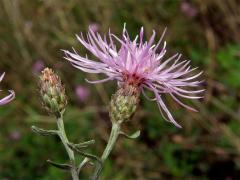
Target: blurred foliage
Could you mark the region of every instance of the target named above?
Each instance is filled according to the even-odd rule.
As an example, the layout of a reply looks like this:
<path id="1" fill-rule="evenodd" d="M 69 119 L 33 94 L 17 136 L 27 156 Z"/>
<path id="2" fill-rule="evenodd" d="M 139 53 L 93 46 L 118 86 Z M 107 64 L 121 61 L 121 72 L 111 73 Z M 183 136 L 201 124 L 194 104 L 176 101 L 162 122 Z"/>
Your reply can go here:
<path id="1" fill-rule="evenodd" d="M 239 45 L 235 45 L 229 44 L 218 52 L 217 55 L 217 60 L 219 64 L 219 73 L 222 72 L 224 72 L 223 76 L 222 76 L 220 81 L 225 84 L 232 87 L 233 88 L 239 88 L 240 86 L 239 78 L 240 76 L 240 71 L 239 73 L 240 65 L 240 55 L 239 53 L 240 47 Z M 235 68 L 232 68 L 233 67 Z"/>
<path id="2" fill-rule="evenodd" d="M 63 54 L 59 49 L 70 49 L 72 45 L 84 55 L 87 51 L 76 41 L 75 34 L 87 31 L 87 27 L 93 23 L 98 25 L 101 33 L 107 32 L 110 26 L 112 32 L 120 35 L 125 21 L 132 38 L 138 33 L 141 26 L 145 26 L 147 37 L 151 34 L 152 29 L 156 29 L 159 38 L 165 26 L 169 28 L 166 37 L 169 51 L 168 56 L 177 51 L 183 53 L 183 58 L 188 58 L 192 60 L 192 64 L 204 70 L 206 93 L 203 102 L 189 102 L 199 109 L 199 113 L 187 112 L 166 96 L 166 101 L 177 119 L 182 125 L 184 129 L 178 129 L 171 124 L 163 120 L 158 110 L 157 105 L 142 98 L 141 106 L 132 120 L 125 125 L 126 132 L 133 132 L 139 128 L 142 132 L 140 138 L 136 141 L 120 139 L 104 168 L 102 179 L 208 179 L 240 179 L 240 105 L 240 46 L 239 27 L 240 5 L 237 0 L 194 0 L 190 1 L 168 0 L 73 0 L 67 1 L 53 0 L 0 0 L 0 70 L 6 72 L 6 76 L 1 84 L 1 89 L 14 89 L 17 95 L 16 99 L 6 106 L 0 106 L 0 179 L 70 179 L 70 175 L 52 167 L 46 163 L 47 158 L 62 163 L 67 162 L 67 157 L 60 143 L 59 139 L 51 137 L 47 138 L 37 136 L 30 131 L 31 124 L 48 129 L 55 128 L 54 118 L 48 116 L 41 106 L 37 89 L 38 73 L 34 71 L 34 64 L 38 61 L 42 61 L 45 66 L 49 66 L 58 72 L 66 86 L 69 102 L 65 117 L 66 130 L 72 142 L 80 142 L 84 140 L 95 139 L 97 144 L 92 147 L 92 152 L 99 155 L 103 150 L 110 131 L 110 122 L 108 116 L 107 107 L 110 96 L 116 89 L 116 83 L 109 83 L 91 86 L 85 82 L 84 78 L 97 79 L 101 77 L 85 74 L 75 69 L 62 58 Z M 79 101 L 75 93 L 75 87 L 80 84 L 90 89 L 90 98 L 83 102 Z M 86 179 L 92 171 L 92 167 L 86 167 L 80 179 Z"/>

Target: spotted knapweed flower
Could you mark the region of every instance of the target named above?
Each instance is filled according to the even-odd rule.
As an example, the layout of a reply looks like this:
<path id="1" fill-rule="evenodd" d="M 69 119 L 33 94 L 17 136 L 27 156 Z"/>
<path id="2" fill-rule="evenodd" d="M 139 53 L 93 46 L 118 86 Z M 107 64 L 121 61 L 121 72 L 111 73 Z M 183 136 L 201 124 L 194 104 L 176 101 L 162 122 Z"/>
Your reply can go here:
<path id="1" fill-rule="evenodd" d="M 184 14 L 188 17 L 191 18 L 195 17 L 198 13 L 197 9 L 193 7 L 190 3 L 185 1 L 181 1 L 181 7 L 180 7 L 183 14 Z"/>
<path id="2" fill-rule="evenodd" d="M 9 92 L 10 94 L 5 97 L 1 99 L 0 100 L 0 105 L 4 105 L 8 103 L 14 99 L 15 95 L 14 91 L 13 90 L 9 90 Z M 3 73 L 0 77 L 0 82 L 1 82 L 5 75 L 5 73 Z"/>
<path id="3" fill-rule="evenodd" d="M 44 60 L 38 59 L 40 60 L 36 60 L 34 64 L 32 66 L 32 71 L 34 74 L 38 74 L 44 69 L 45 65 L 46 64 L 42 61 Z"/>
<path id="4" fill-rule="evenodd" d="M 90 91 L 87 87 L 80 85 L 78 85 L 75 89 L 75 93 L 77 97 L 80 102 L 86 102 L 90 95 Z"/>
<path id="5" fill-rule="evenodd" d="M 176 54 L 170 57 L 165 60 L 163 59 L 166 53 L 166 42 L 163 43 L 163 47 L 159 48 L 166 30 L 165 29 L 157 44 L 154 44 L 155 34 L 155 30 L 148 41 L 144 41 L 144 30 L 142 26 L 140 33 L 132 42 L 124 25 L 124 27 L 121 39 L 109 31 L 108 40 L 106 36 L 102 37 L 97 33 L 92 31 L 90 27 L 87 35 L 87 39 L 86 41 L 82 34 L 76 37 L 80 43 L 99 59 L 99 62 L 98 62 L 87 57 L 81 57 L 73 48 L 73 53 L 64 49 L 66 59 L 75 67 L 87 73 L 100 73 L 104 74 L 108 77 L 105 79 L 94 81 L 86 81 L 93 83 L 100 83 L 112 80 L 117 80 L 120 86 L 129 85 L 136 87 L 149 100 L 156 101 L 163 118 L 171 122 L 178 127 L 181 127 L 175 120 L 162 99 L 162 95 L 169 94 L 177 103 L 190 110 L 196 111 L 195 109 L 183 103 L 178 97 L 189 99 L 198 99 L 202 97 L 197 95 L 205 90 L 199 90 L 199 85 L 202 81 L 194 80 L 202 74 L 202 72 L 194 73 L 197 68 L 191 68 L 189 60 L 180 61 L 181 54 Z M 146 95 L 145 90 L 149 90 L 152 91 L 155 97 L 151 98 Z M 121 45 L 118 49 L 115 43 L 116 41 Z"/>

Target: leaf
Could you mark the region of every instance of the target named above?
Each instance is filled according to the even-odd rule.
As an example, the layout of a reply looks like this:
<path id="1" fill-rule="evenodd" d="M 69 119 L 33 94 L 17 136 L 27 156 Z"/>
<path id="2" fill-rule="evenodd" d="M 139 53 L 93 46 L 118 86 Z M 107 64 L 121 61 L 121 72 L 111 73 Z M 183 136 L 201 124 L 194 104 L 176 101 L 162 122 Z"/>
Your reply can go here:
<path id="1" fill-rule="evenodd" d="M 94 155 L 87 153 L 86 153 L 82 151 L 80 150 L 82 149 L 80 149 L 76 147 L 75 147 L 73 143 L 68 143 L 68 146 L 74 151 L 82 155 L 83 156 L 84 156 L 97 161 L 101 164 L 102 164 L 102 162 L 100 158 Z"/>
<path id="2" fill-rule="evenodd" d="M 57 168 L 65 170 L 70 170 L 71 169 L 71 165 L 67 164 L 64 164 L 56 163 L 50 160 L 47 160 L 48 163 Z"/>
<path id="3" fill-rule="evenodd" d="M 141 133 L 140 130 L 137 130 L 136 132 L 131 135 L 129 135 L 121 131 L 120 134 L 124 136 L 129 139 L 135 139 L 139 137 Z"/>
<path id="4" fill-rule="evenodd" d="M 90 145 L 91 145 L 95 143 L 95 140 L 90 140 L 85 142 L 77 144 L 69 143 L 75 146 L 76 148 L 80 149 L 81 148 L 85 148 L 89 146 Z"/>
<path id="5" fill-rule="evenodd" d="M 54 135 L 58 135 L 58 131 L 56 130 L 47 130 L 39 128 L 35 126 L 32 126 L 31 128 L 33 132 L 34 132 L 40 135 L 45 136 Z"/>

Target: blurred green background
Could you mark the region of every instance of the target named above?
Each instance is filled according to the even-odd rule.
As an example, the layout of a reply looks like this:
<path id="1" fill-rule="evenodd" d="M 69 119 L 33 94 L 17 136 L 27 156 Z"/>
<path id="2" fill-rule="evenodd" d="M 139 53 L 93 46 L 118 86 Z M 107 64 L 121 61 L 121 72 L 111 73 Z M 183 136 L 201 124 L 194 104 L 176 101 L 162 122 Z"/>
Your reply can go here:
<path id="1" fill-rule="evenodd" d="M 89 85 L 84 79 L 99 79 L 103 76 L 94 76 L 80 72 L 63 59 L 64 54 L 59 49 L 70 49 L 74 46 L 83 55 L 87 52 L 75 38 L 75 34 L 86 32 L 89 25 L 93 27 L 102 34 L 108 32 L 109 26 L 112 32 L 120 35 L 125 21 L 133 39 L 143 25 L 148 39 L 153 29 L 157 30 L 158 38 L 165 27 L 169 28 L 165 38 L 168 43 L 168 57 L 176 52 L 182 53 L 184 59 L 191 59 L 192 66 L 197 66 L 204 71 L 205 84 L 206 88 L 205 98 L 200 101 L 188 102 L 198 109 L 200 113 L 192 113 L 182 108 L 167 97 L 166 102 L 183 129 L 179 129 L 163 120 L 158 110 L 157 105 L 142 98 L 140 107 L 137 113 L 130 122 L 126 123 L 124 128 L 128 133 L 140 128 L 142 135 L 136 140 L 129 140 L 120 138 L 104 168 L 102 178 L 107 180 L 144 179 L 240 179 L 240 42 L 240 3 L 236 0 L 197 0 L 193 1 L 163 0 L 70 0 L 66 1 L 56 0 L 0 0 L 0 72 L 6 72 L 6 76 L 1 83 L 1 97 L 7 89 L 14 89 L 17 95 L 14 101 L 7 105 L 0 107 L 0 179 L 8 180 L 17 179 L 21 180 L 42 179 L 70 179 L 70 174 L 59 170 L 47 164 L 45 160 L 49 159 L 62 163 L 67 162 L 68 158 L 58 138 L 50 137 L 41 137 L 31 132 L 30 127 L 34 125 L 48 129 L 56 127 L 54 118 L 48 116 L 41 106 L 40 99 L 37 88 L 38 75 L 42 68 L 46 66 L 53 68 L 61 77 L 66 86 L 66 90 L 69 100 L 65 116 L 65 124 L 67 133 L 71 141 L 78 142 L 95 138 L 96 144 L 87 151 L 100 155 L 103 150 L 109 135 L 111 125 L 108 115 L 108 103 L 112 93 L 116 91 L 116 82 L 94 85 Z M 83 172 L 80 179 L 87 179 L 94 168 L 87 166 Z"/>

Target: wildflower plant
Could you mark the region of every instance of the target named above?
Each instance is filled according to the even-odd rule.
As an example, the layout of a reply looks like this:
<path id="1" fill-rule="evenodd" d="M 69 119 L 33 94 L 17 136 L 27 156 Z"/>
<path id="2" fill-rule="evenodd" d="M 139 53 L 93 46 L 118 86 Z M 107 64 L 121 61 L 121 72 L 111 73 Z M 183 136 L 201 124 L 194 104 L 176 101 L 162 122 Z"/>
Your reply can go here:
<path id="1" fill-rule="evenodd" d="M 98 158 L 90 154 L 82 152 L 82 148 L 85 148 L 90 145 L 94 143 L 94 139 L 89 141 L 77 144 L 71 143 L 68 139 L 65 131 L 63 117 L 67 103 L 67 97 L 65 93 L 65 89 L 59 77 L 54 73 L 52 69 L 46 68 L 42 71 L 39 82 L 39 89 L 42 100 L 43 107 L 45 108 L 50 115 L 54 115 L 56 118 L 57 130 L 47 130 L 39 128 L 35 126 L 32 126 L 32 130 L 36 133 L 41 135 L 46 136 L 54 135 L 59 137 L 68 155 L 70 163 L 63 164 L 54 162 L 48 159 L 47 162 L 56 167 L 62 169 L 71 171 L 72 179 L 77 180 L 79 179 L 79 173 L 81 166 L 78 167 L 75 160 L 75 155 L 73 149 L 82 155 L 89 159 L 99 160 Z"/>
<path id="2" fill-rule="evenodd" d="M 198 88 L 201 81 L 196 80 L 203 72 L 195 73 L 196 68 L 193 68 L 189 65 L 190 61 L 180 61 L 181 54 L 176 54 L 164 60 L 166 52 L 166 40 L 163 44 L 162 48 L 160 48 L 165 32 L 164 31 L 159 41 L 154 45 L 155 34 L 155 30 L 149 40 L 150 41 L 144 41 L 144 30 L 142 26 L 140 33 L 132 42 L 124 25 L 124 27 L 121 39 L 109 31 L 108 36 L 108 41 L 106 36 L 102 37 L 90 28 L 89 29 L 86 41 L 83 35 L 77 36 L 77 38 L 81 44 L 93 54 L 100 61 L 95 61 L 86 57 L 80 56 L 73 48 L 73 52 L 65 51 L 65 57 L 72 65 L 80 70 L 89 73 L 104 74 L 108 77 L 105 79 L 94 81 L 87 81 L 91 83 L 100 83 L 112 80 L 116 80 L 118 83 L 118 90 L 112 97 L 110 105 L 110 116 L 112 123 L 112 129 L 108 143 L 104 152 L 101 158 L 103 164 L 105 160 L 106 160 L 121 131 L 121 124 L 132 116 L 136 110 L 139 100 L 140 92 L 148 99 L 157 102 L 160 111 L 163 117 L 178 127 L 181 127 L 175 120 L 162 99 L 162 95 L 169 94 L 177 103 L 190 110 L 196 111 L 195 109 L 185 104 L 178 98 L 197 99 L 202 97 L 198 94 L 204 91 L 204 90 Z M 93 175 L 93 179 L 98 179 L 102 167 L 98 164 Z M 155 97 L 150 99 L 145 92 L 147 90 L 152 91 Z M 120 48 L 118 49 L 115 43 L 116 41 L 120 44 Z"/>
<path id="3" fill-rule="evenodd" d="M 196 111 L 195 109 L 183 103 L 182 99 L 198 99 L 202 97 L 201 94 L 204 90 L 199 88 L 202 81 L 196 80 L 203 72 L 194 73 L 197 68 L 191 68 L 189 60 L 180 60 L 181 54 L 175 54 L 171 57 L 165 58 L 166 54 L 166 41 L 162 42 L 166 29 L 163 33 L 158 42 L 154 44 L 155 34 L 155 30 L 148 41 L 144 41 L 144 30 L 142 27 L 138 36 L 131 40 L 124 25 L 121 39 L 109 31 L 108 36 L 101 37 L 98 33 L 89 28 L 86 40 L 82 34 L 76 37 L 80 43 L 96 57 L 98 61 L 79 55 L 73 48 L 73 51 L 64 50 L 66 59 L 75 67 L 80 70 L 88 73 L 103 74 L 107 76 L 105 79 L 93 81 L 86 80 L 90 83 L 100 83 L 113 80 L 117 81 L 118 86 L 116 93 L 112 95 L 109 107 L 109 114 L 112 125 L 110 136 L 104 151 L 100 157 L 82 152 L 80 147 L 84 144 L 88 144 L 88 142 L 77 145 L 69 142 L 65 133 L 62 119 L 66 104 L 65 92 L 58 77 L 48 69 L 44 70 L 41 78 L 41 94 L 46 109 L 55 115 L 57 119 L 58 131 L 52 130 L 48 131 L 33 127 L 33 130 L 43 135 L 48 134 L 57 134 L 62 141 L 69 155 L 70 161 L 69 169 L 71 170 L 73 179 L 77 179 L 80 172 L 86 163 L 94 162 L 94 171 L 91 179 L 95 180 L 99 179 L 104 163 L 112 150 L 120 135 L 131 139 L 135 139 L 140 135 L 140 131 L 137 131 L 130 136 L 122 131 L 122 124 L 131 118 L 136 111 L 139 104 L 141 93 L 149 100 L 156 102 L 163 118 L 180 128 L 181 126 L 176 122 L 162 98 L 165 95 L 169 95 L 180 105 L 190 110 Z M 77 168 L 74 158 L 74 151 L 79 153 L 85 157 Z M 148 97 L 146 91 L 151 91 L 154 97 Z M 58 167 L 65 166 L 52 163 Z M 47 72 L 53 75 L 46 75 Z M 118 43 L 121 46 L 118 48 Z"/>
<path id="4" fill-rule="evenodd" d="M 9 90 L 9 95 L 5 96 L 4 98 L 0 99 L 0 105 L 4 105 L 8 103 L 14 99 L 15 95 L 14 91 L 13 90 Z M 2 81 L 5 75 L 5 73 L 3 73 L 0 77 L 0 83 Z"/>

